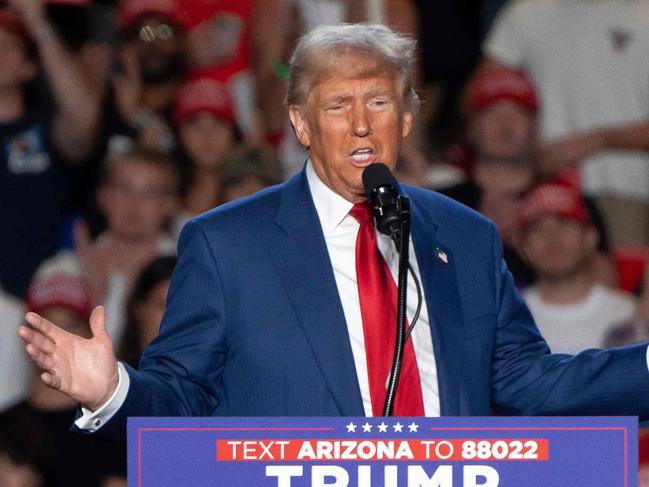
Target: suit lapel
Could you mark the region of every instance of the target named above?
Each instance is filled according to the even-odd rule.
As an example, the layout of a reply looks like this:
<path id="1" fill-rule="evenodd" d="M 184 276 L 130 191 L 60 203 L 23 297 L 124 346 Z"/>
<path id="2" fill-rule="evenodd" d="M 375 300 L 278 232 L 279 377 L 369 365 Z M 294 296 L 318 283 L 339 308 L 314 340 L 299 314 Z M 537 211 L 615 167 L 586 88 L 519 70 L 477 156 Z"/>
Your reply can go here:
<path id="1" fill-rule="evenodd" d="M 454 255 L 451 250 L 440 241 L 434 216 L 425 208 L 411 200 L 412 224 L 412 238 L 419 266 L 429 317 L 436 361 L 440 400 L 441 414 L 445 416 L 459 414 L 460 410 L 459 400 L 460 394 L 459 378 L 461 374 L 462 359 L 461 355 L 463 335 L 462 323 L 463 323 L 462 311 L 456 276 Z"/>
<path id="2" fill-rule="evenodd" d="M 282 230 L 278 239 L 271 248 L 271 253 L 288 296 L 300 324 L 341 415 L 348 416 L 363 416 L 364 412 L 346 323 L 323 233 L 308 187 L 306 175 L 303 170 L 287 183 L 283 192 L 276 223 Z"/>

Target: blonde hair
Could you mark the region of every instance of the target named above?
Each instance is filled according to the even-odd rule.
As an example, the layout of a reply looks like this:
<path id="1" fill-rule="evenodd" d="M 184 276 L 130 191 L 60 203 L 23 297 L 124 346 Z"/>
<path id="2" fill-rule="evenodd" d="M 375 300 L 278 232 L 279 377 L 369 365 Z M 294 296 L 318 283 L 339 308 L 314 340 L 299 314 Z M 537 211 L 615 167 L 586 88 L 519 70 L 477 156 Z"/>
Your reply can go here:
<path id="1" fill-rule="evenodd" d="M 384 25 L 376 24 L 345 24 L 318 27 L 301 38 L 293 53 L 290 63 L 290 76 L 288 82 L 286 101 L 287 105 L 303 106 L 309 93 L 327 67 L 337 64 L 339 56 L 348 54 L 375 59 L 395 72 L 403 84 L 403 100 L 405 108 L 413 113 L 417 112 L 420 102 L 414 88 L 415 41 L 409 37 L 397 34 Z"/>

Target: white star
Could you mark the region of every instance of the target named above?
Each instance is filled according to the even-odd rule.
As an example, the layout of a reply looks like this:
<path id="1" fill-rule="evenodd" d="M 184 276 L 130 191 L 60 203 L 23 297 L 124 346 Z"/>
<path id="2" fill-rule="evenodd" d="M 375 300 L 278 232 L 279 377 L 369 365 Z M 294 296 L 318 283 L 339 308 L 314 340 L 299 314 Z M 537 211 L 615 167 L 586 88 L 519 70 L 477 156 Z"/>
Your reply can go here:
<path id="1" fill-rule="evenodd" d="M 387 432 L 388 425 L 383 422 L 379 424 L 378 427 L 379 432 L 383 433 Z"/>
<path id="2" fill-rule="evenodd" d="M 346 424 L 347 431 L 348 433 L 355 432 L 356 432 L 356 428 L 357 426 L 352 422 L 350 422 L 347 426 Z"/>
<path id="3" fill-rule="evenodd" d="M 417 432 L 418 429 L 418 425 L 413 421 L 409 426 L 408 424 L 409 432 Z"/>
<path id="4" fill-rule="evenodd" d="M 400 422 L 398 422 L 392 427 L 394 428 L 394 432 L 402 432 L 403 430 L 403 425 L 400 424 Z"/>
<path id="5" fill-rule="evenodd" d="M 363 432 L 370 432 L 372 429 L 372 425 L 370 425 L 367 421 L 363 426 L 362 424 Z"/>

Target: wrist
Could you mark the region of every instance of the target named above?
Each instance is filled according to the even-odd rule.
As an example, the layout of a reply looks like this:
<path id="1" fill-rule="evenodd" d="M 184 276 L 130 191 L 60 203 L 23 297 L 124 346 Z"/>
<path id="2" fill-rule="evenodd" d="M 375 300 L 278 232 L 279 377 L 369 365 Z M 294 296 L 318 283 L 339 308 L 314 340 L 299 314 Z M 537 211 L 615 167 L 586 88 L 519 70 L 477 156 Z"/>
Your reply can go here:
<path id="1" fill-rule="evenodd" d="M 49 45 L 55 42 L 58 38 L 56 31 L 54 29 L 47 21 L 43 20 L 43 22 L 39 23 L 34 27 L 30 29 L 31 35 L 34 41 L 38 47 L 41 47 Z"/>
<path id="2" fill-rule="evenodd" d="M 118 368 L 116 365 L 114 375 L 109 383 L 106 394 L 99 400 L 91 404 L 84 405 L 87 409 L 93 412 L 97 411 L 110 401 L 110 400 L 115 394 L 118 388 L 119 384 L 119 373 Z"/>

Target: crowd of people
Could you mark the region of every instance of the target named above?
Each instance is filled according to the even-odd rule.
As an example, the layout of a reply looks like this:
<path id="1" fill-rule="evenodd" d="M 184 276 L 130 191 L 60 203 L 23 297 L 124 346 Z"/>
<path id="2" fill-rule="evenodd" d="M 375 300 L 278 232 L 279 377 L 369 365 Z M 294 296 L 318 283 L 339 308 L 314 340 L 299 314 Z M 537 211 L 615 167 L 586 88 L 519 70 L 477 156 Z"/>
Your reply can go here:
<path id="1" fill-rule="evenodd" d="M 485 0 L 481 2 L 398 0 L 222 0 L 130 0 L 61 5 L 40 0 L 10 0 L 0 8 L 0 272 L 0 484 L 10 486 L 125 486 L 125 447 L 68 432 L 78 406 L 66 396 L 45 386 L 26 356 L 16 331 L 26 311 L 35 311 L 76 335 L 89 336 L 89 314 L 99 303 L 106 308 L 107 330 L 119 359 L 135 367 L 144 348 L 157 334 L 175 261 L 176 245 L 182 226 L 196 215 L 281 182 L 302 168 L 306 157 L 287 120 L 285 100 L 289 56 L 300 35 L 320 24 L 377 20 L 420 41 L 419 92 L 423 105 L 397 166 L 398 179 L 441 192 L 485 215 L 497 225 L 510 271 L 552 352 L 571 353 L 588 348 L 612 347 L 649 339 L 649 291 L 643 276 L 649 243 L 649 1 Z"/>

